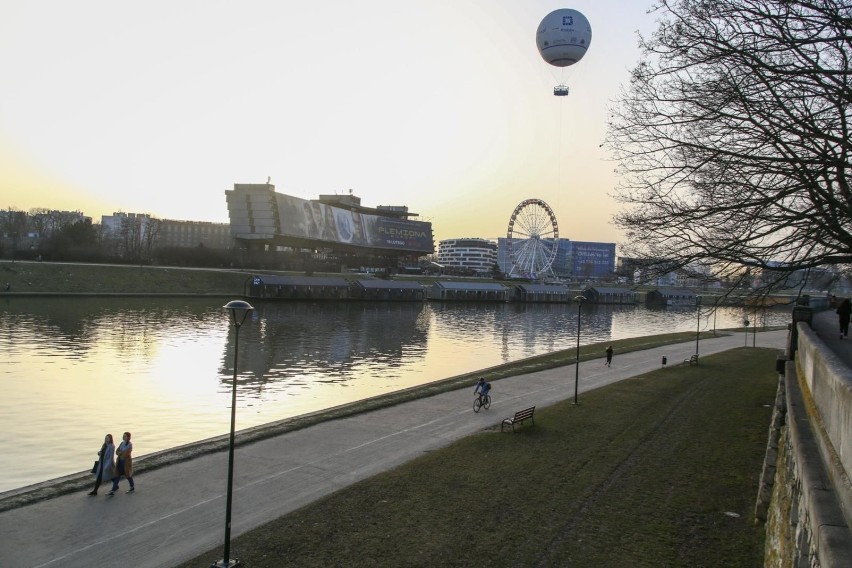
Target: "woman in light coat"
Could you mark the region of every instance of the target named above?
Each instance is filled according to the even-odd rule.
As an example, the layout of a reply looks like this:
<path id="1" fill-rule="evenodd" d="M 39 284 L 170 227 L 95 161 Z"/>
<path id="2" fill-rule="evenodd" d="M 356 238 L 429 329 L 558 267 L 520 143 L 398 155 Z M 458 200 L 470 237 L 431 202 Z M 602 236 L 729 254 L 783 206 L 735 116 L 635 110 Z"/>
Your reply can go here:
<path id="1" fill-rule="evenodd" d="M 125 476 L 129 483 L 130 487 L 126 493 L 131 493 L 135 491 L 135 486 L 132 474 L 132 452 L 133 446 L 131 440 L 131 432 L 124 432 L 122 441 L 116 450 L 116 454 L 117 460 L 114 477 L 112 479 L 113 485 L 111 491 L 107 494 L 112 496 L 118 488 L 121 476 Z"/>
<path id="2" fill-rule="evenodd" d="M 96 476 L 95 484 L 93 490 L 87 495 L 95 496 L 102 481 L 106 479 L 111 480 L 115 474 L 115 464 L 114 459 L 115 447 L 113 442 L 113 438 L 111 434 L 106 434 L 103 445 L 98 453 L 99 459 L 94 472 Z"/>

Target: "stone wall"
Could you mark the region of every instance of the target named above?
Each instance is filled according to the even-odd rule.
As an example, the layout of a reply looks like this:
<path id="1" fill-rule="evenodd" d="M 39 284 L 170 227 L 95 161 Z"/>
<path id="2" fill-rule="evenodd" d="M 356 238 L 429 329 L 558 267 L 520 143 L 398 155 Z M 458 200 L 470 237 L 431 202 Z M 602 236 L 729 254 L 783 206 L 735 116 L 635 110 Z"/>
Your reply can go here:
<path id="1" fill-rule="evenodd" d="M 758 520 L 766 521 L 766 543 L 765 566 L 775 568 L 800 567 L 852 567 L 852 487 L 849 474 L 852 468 L 852 370 L 847 367 L 827 348 L 806 323 L 799 323 L 796 359 L 785 364 L 783 380 L 779 386 L 779 402 L 776 406 L 778 417 L 773 420 L 755 516 Z M 766 502 L 767 495 L 771 495 L 771 502 Z"/>

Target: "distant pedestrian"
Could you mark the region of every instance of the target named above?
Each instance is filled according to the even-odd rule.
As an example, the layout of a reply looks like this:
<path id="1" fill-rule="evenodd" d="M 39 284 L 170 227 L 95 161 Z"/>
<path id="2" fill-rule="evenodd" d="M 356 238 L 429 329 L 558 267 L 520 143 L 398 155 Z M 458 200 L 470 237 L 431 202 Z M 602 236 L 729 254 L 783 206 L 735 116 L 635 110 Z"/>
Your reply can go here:
<path id="1" fill-rule="evenodd" d="M 612 346 L 608 346 L 605 352 L 606 354 L 606 363 L 605 361 L 606 366 L 610 367 L 611 365 L 613 354 L 614 352 Z"/>
<path id="2" fill-rule="evenodd" d="M 95 484 L 93 490 L 87 494 L 93 496 L 97 495 L 98 489 L 104 479 L 111 479 L 114 477 L 115 465 L 113 457 L 115 450 L 112 434 L 106 434 L 101 448 L 98 454 L 99 458 L 98 462 L 93 471 L 96 476 Z"/>
<path id="3" fill-rule="evenodd" d="M 10 292 L 11 290 L 11 285 L 8 281 L 5 285 L 4 289 L 6 292 Z"/>
<path id="4" fill-rule="evenodd" d="M 131 432 L 124 432 L 122 441 L 119 445 L 115 452 L 117 459 L 115 475 L 112 479 L 113 484 L 111 490 L 107 495 L 113 496 L 118 489 L 121 476 L 127 477 L 130 487 L 125 493 L 130 493 L 135 491 L 135 486 L 132 474 L 132 452 L 133 446 L 131 440 Z"/>
<path id="5" fill-rule="evenodd" d="M 845 298 L 840 304 L 836 311 L 838 315 L 840 330 L 840 339 L 848 337 L 848 333 L 850 318 L 850 313 L 852 313 L 852 305 L 849 298 Z"/>

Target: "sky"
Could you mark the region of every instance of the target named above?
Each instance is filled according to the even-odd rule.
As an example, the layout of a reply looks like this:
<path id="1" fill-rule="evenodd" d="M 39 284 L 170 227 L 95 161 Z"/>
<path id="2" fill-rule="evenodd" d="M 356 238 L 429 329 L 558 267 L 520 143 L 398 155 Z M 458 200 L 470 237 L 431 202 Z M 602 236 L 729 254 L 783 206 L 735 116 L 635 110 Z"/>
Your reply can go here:
<path id="1" fill-rule="evenodd" d="M 512 211 L 523 200 L 536 197 L 548 203 L 558 219 L 560 237 L 583 241 L 619 242 L 621 235 L 610 221 L 619 204 L 611 197 L 617 183 L 614 163 L 603 147 L 607 113 L 639 58 L 636 31 L 652 32 L 655 18 L 647 13 L 651 0 L 575 0 L 571 3 L 529 0 L 339 0 L 300 2 L 289 0 L 154 0 L 143 3 L 83 0 L 0 0 L 0 207 L 21 210 L 43 208 L 81 211 L 95 220 L 118 211 L 150 214 L 158 218 L 228 222 L 225 194 L 236 183 L 273 183 L 279 192 L 306 199 L 352 191 L 365 206 L 404 205 L 432 224 L 436 240 L 463 237 L 504 237 Z M 579 9 L 592 24 L 592 42 L 583 60 L 563 70 L 543 62 L 534 43 L 537 26 L 550 11 L 561 8 Z M 571 88 L 568 97 L 554 97 L 553 86 L 563 82 Z"/>

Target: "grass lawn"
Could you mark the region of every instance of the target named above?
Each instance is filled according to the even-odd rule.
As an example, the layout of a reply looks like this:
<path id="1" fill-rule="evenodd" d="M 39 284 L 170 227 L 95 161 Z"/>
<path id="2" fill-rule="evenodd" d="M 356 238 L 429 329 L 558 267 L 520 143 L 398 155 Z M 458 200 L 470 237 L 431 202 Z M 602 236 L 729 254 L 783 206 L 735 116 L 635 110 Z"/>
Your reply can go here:
<path id="1" fill-rule="evenodd" d="M 232 541 L 231 554 L 250 567 L 315 566 L 609 566 L 762 567 L 764 528 L 754 524 L 753 509 L 777 380 L 774 368 L 776 350 L 743 348 L 702 358 L 700 366 L 672 366 L 582 395 L 579 407 L 567 402 L 536 411 L 536 425 L 521 427 L 515 435 L 490 429 L 345 489 L 239 537 Z M 222 557 L 221 546 L 182 566 L 207 566 Z"/>
<path id="2" fill-rule="evenodd" d="M 21 293 L 78 293 L 101 294 L 124 293 L 221 294 L 242 294 L 244 285 L 250 274 L 237 271 L 196 270 L 167 267 L 151 267 L 147 266 L 16 262 L 0 261 L 0 285 L 10 284 L 12 292 Z"/>

